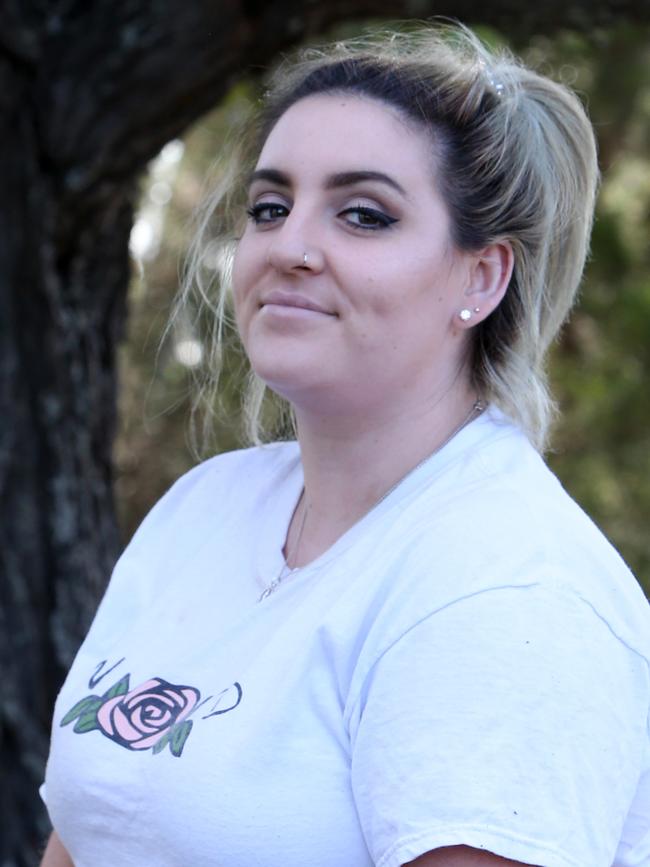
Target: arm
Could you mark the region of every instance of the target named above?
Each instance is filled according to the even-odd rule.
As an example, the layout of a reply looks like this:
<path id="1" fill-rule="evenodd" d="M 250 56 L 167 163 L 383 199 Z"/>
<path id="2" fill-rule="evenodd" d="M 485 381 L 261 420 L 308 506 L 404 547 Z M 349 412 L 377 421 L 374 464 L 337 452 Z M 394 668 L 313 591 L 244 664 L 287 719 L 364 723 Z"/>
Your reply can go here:
<path id="1" fill-rule="evenodd" d="M 72 860 L 55 832 L 53 832 L 50 837 L 42 859 L 40 867 L 74 867 Z"/>
<path id="2" fill-rule="evenodd" d="M 422 867 L 470 867 L 525 864 L 605 864 L 619 842 L 623 817 L 634 797 L 646 735 L 647 670 L 641 657 L 620 641 L 591 607 L 569 589 L 552 583 L 504 586 L 473 594 L 413 623 L 372 662 L 351 719 L 351 777 L 357 809 L 373 858 Z M 459 843 L 469 848 L 464 851 L 452 848 Z M 504 861 L 486 852 L 498 853 Z"/>
<path id="3" fill-rule="evenodd" d="M 520 862 L 503 858 L 492 853 L 465 846 L 454 846 L 440 848 L 424 854 L 404 867 L 527 867 Z"/>

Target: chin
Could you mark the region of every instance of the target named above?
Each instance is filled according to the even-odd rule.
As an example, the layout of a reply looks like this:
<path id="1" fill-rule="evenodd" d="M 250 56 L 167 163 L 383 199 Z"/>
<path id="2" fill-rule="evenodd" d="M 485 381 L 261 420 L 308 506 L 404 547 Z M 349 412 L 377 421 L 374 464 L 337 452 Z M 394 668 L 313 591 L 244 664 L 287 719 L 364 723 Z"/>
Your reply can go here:
<path id="1" fill-rule="evenodd" d="M 324 380 L 322 364 L 311 370 L 305 365 L 296 365 L 289 367 L 280 367 L 276 364 L 267 366 L 253 365 L 254 372 L 265 384 L 272 391 L 298 409 L 302 407 L 325 411 L 337 391 L 334 383 L 330 380 Z"/>
<path id="2" fill-rule="evenodd" d="M 290 395 L 308 390 L 315 385 L 304 364 L 296 362 L 279 363 L 277 358 L 270 361 L 266 359 L 267 364 L 252 357 L 251 366 L 255 374 L 272 390 L 281 396 L 291 400 Z"/>
<path id="3" fill-rule="evenodd" d="M 285 387 L 291 388 L 295 385 L 301 388 L 308 384 L 312 380 L 316 381 L 322 378 L 323 373 L 327 368 L 321 353 L 313 353 L 313 347 L 303 345 L 290 347 L 284 342 L 276 342 L 260 341 L 246 348 L 251 366 L 255 373 L 272 388 L 279 391 Z"/>

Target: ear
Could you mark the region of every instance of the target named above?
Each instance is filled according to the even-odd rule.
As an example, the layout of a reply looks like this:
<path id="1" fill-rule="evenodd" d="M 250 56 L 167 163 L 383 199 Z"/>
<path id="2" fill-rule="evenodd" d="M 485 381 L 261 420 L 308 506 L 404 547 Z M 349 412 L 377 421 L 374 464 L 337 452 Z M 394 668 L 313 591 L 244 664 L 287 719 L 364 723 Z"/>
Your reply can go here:
<path id="1" fill-rule="evenodd" d="M 465 306 L 459 313 L 460 324 L 465 327 L 472 327 L 487 318 L 503 299 L 510 281 L 514 265 L 514 256 L 511 244 L 507 241 L 492 244 L 473 255 L 463 299 Z"/>

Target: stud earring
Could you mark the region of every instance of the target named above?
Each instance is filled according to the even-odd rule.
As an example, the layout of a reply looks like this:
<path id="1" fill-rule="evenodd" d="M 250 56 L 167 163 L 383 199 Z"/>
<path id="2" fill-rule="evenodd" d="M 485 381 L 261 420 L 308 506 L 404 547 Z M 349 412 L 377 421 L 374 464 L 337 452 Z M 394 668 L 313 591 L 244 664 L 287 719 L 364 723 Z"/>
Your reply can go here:
<path id="1" fill-rule="evenodd" d="M 460 319 L 464 322 L 466 322 L 470 320 L 472 316 L 472 311 L 467 308 L 463 308 L 458 314 Z M 479 313 L 481 308 L 475 307 L 473 311 L 475 313 Z"/>

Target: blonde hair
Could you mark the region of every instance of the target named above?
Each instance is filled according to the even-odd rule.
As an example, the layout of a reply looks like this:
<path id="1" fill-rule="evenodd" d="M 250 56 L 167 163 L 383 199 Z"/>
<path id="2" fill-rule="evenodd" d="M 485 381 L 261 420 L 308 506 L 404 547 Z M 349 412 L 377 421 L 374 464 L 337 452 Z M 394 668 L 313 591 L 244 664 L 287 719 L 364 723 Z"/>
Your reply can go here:
<path id="1" fill-rule="evenodd" d="M 213 301 L 213 287 L 204 283 L 201 265 L 206 248 L 230 249 L 242 226 L 246 180 L 267 137 L 279 117 L 294 103 L 313 94 L 346 92 L 375 98 L 397 109 L 431 136 L 438 186 L 450 211 L 453 241 L 460 250 L 477 250 L 496 242 L 508 241 L 514 250 L 514 272 L 503 301 L 490 316 L 471 330 L 470 371 L 476 392 L 515 420 L 539 449 L 543 449 L 554 410 L 545 368 L 547 351 L 569 313 L 576 296 L 588 250 L 598 176 L 596 147 L 592 126 L 578 97 L 568 88 L 524 66 L 507 51 L 492 52 L 468 29 L 459 25 L 437 25 L 406 33 L 381 33 L 316 49 L 310 48 L 281 64 L 272 77 L 261 108 L 238 136 L 235 159 L 220 186 L 207 201 L 194 242 L 179 304 L 184 305 L 195 292 L 218 316 L 212 358 L 220 362 L 227 280 L 221 279 L 219 301 Z M 261 419 L 265 385 L 252 376 L 246 399 L 248 436 L 257 443 L 265 436 Z M 219 380 L 214 370 L 211 377 L 213 397 Z"/>

